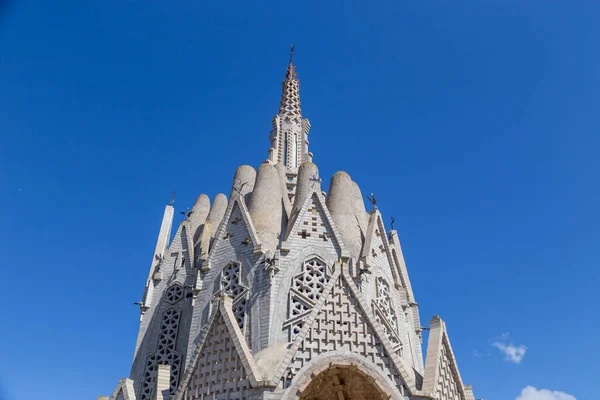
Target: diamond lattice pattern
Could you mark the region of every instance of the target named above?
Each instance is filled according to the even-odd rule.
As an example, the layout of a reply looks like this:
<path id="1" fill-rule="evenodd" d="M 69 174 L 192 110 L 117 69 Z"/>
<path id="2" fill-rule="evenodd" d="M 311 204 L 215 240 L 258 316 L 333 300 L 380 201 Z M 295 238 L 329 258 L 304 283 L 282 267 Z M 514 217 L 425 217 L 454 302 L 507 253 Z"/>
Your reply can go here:
<path id="1" fill-rule="evenodd" d="M 301 111 L 299 93 L 299 81 L 291 74 L 282 84 L 283 93 L 280 105 L 280 115 L 286 115 L 296 117 L 301 117 Z"/>
<path id="2" fill-rule="evenodd" d="M 319 354 L 329 351 L 338 350 L 344 350 L 359 354 L 376 365 L 390 378 L 391 382 L 399 387 L 402 385 L 402 381 L 389 356 L 378 339 L 373 329 L 367 322 L 366 316 L 340 276 L 335 283 L 329 296 L 320 312 L 294 356 L 286 374 L 290 371 L 298 371 L 307 363 Z"/>
<path id="3" fill-rule="evenodd" d="M 209 332 L 194 372 L 186 389 L 184 397 L 185 400 L 214 399 L 225 399 L 230 400 L 247 399 L 250 384 L 241 360 L 234 346 L 226 326 L 223 316 L 219 313 Z"/>
<path id="4" fill-rule="evenodd" d="M 438 365 L 438 369 L 437 390 L 438 398 L 446 400 L 462 400 L 458 389 L 456 376 L 452 370 L 449 356 L 448 355 L 449 352 L 445 343 L 442 343 Z"/>

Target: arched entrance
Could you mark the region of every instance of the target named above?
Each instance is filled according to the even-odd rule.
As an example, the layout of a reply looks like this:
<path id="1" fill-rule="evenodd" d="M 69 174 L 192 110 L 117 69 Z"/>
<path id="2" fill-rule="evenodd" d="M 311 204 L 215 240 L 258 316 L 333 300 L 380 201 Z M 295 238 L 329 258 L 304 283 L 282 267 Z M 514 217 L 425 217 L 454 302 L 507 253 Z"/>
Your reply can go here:
<path id="1" fill-rule="evenodd" d="M 346 366 L 336 366 L 334 365 L 315 376 L 308 385 L 300 393 L 299 400 L 377 400 L 388 399 L 389 395 L 382 392 L 373 379 L 357 368 Z"/>
<path id="2" fill-rule="evenodd" d="M 342 350 L 334 350 L 319 354 L 297 371 L 290 386 L 285 389 L 280 400 L 351 400 L 392 399 L 396 400 L 407 399 L 399 390 L 381 368 L 358 354 Z M 357 385 L 368 388 L 369 394 L 364 397 L 356 396 L 356 391 L 351 390 Z M 337 386 L 336 380 L 339 380 L 341 386 Z M 340 397 L 337 393 L 340 393 L 346 397 Z"/>

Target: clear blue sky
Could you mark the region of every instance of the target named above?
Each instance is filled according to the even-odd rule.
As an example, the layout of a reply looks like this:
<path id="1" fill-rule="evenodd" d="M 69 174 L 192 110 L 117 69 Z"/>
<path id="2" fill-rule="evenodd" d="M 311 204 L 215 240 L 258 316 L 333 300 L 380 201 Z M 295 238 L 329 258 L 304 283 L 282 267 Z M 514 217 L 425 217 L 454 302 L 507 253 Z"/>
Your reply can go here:
<path id="1" fill-rule="evenodd" d="M 0 391 L 6 400 L 83 400 L 111 394 L 119 379 L 128 375 L 137 333 L 140 310 L 131 303 L 141 298 L 164 206 L 175 188 L 178 211 L 190 206 L 199 193 L 229 192 L 234 170 L 241 164 L 259 165 L 266 157 L 271 118 L 277 111 L 290 43 L 295 43 L 303 112 L 312 121 L 311 148 L 326 184 L 336 170 L 346 170 L 367 193 L 375 192 L 387 222 L 394 215 L 424 323 L 437 313 L 446 321 L 464 381 L 486 400 L 515 400 L 526 386 L 566 392 L 581 400 L 600 399 L 597 382 L 600 224 L 600 121 L 600 1 L 405 1 L 211 2 L 186 0 L 4 1 L 0 13 L 0 250 L 3 255 Z M 499 348 L 516 350 L 511 363 Z"/>

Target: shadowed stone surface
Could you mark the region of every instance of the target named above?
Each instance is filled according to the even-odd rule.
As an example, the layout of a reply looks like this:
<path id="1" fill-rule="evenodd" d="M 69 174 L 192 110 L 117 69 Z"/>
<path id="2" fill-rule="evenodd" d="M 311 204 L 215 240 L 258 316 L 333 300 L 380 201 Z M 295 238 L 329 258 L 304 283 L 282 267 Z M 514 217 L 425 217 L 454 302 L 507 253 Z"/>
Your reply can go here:
<path id="1" fill-rule="evenodd" d="M 333 367 L 316 376 L 304 391 L 300 395 L 300 400 L 380 400 L 386 398 L 379 388 L 370 382 L 367 376 L 355 369 L 345 368 Z"/>

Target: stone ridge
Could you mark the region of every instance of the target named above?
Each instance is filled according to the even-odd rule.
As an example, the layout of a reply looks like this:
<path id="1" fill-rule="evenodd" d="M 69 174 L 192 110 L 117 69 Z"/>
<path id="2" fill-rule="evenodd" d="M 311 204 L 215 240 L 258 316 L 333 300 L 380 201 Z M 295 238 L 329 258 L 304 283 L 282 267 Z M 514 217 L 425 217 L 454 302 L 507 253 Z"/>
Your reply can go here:
<path id="1" fill-rule="evenodd" d="M 425 375 L 423 385 L 422 393 L 435 399 L 444 400 L 470 400 L 469 397 L 472 397 L 472 388 L 467 389 L 463 384 L 447 333 L 445 324 L 438 316 L 434 316 L 430 323 L 431 329 L 428 344 Z"/>

